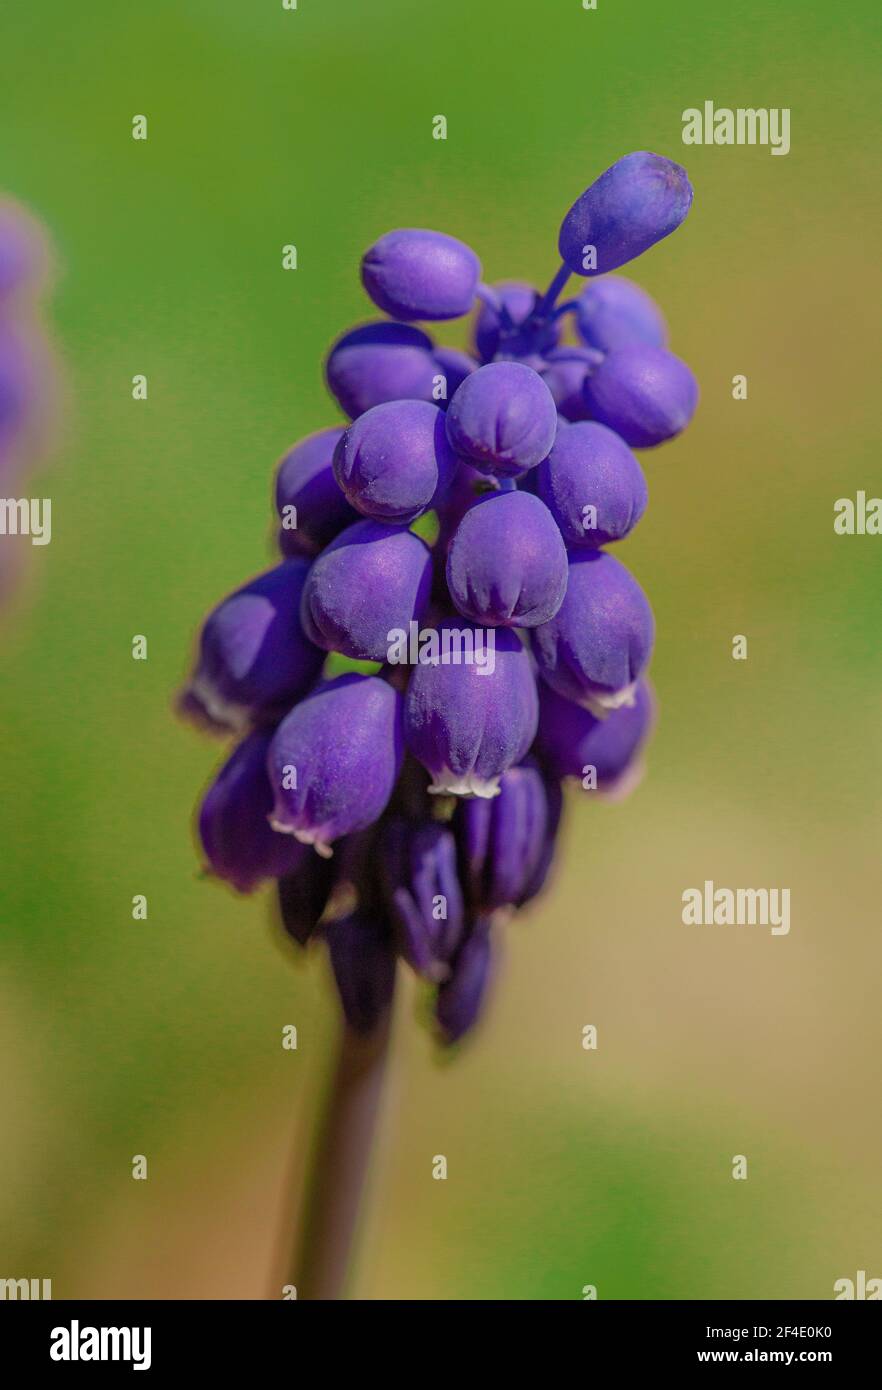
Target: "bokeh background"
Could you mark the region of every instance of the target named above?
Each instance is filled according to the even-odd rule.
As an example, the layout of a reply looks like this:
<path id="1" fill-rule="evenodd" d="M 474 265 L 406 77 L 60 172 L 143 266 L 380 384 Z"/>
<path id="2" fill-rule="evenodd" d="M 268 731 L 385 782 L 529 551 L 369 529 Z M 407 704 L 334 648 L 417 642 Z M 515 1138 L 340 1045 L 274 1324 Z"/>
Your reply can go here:
<path id="1" fill-rule="evenodd" d="M 631 269 L 668 313 L 674 349 L 696 368 L 704 398 L 689 434 L 645 459 L 652 506 L 622 554 L 650 595 L 660 628 L 653 673 L 662 708 L 646 780 L 631 800 L 611 807 L 573 797 L 554 891 L 507 935 L 504 966 L 484 1027 L 453 1059 L 438 1059 L 407 989 L 399 1003 L 394 1070 L 352 1295 L 370 1299 L 573 1299 L 590 1283 L 602 1298 L 830 1298 L 837 1277 L 880 1274 L 880 792 L 882 765 L 881 539 L 833 535 L 834 499 L 879 490 L 879 19 L 869 0 L 832 10 L 826 0 L 600 2 L 586 13 L 577 0 L 447 0 L 444 5 L 338 0 L 156 0 L 149 6 L 49 1 L 4 12 L 0 184 L 45 219 L 58 252 L 52 311 L 67 377 L 67 416 L 54 460 L 30 493 L 53 497 L 53 543 L 30 554 L 26 581 L 2 619 L 0 701 L 3 753 L 0 1009 L 0 1276 L 52 1277 L 55 1297 L 264 1297 L 290 1173 L 306 1155 L 338 1021 L 322 954 L 294 963 L 276 937 L 269 895 L 240 900 L 201 876 L 190 814 L 222 751 L 174 721 L 169 704 L 203 611 L 270 559 L 270 482 L 276 458 L 298 437 L 338 419 L 320 376 L 329 340 L 370 313 L 357 278 L 359 253 L 395 225 L 437 226 L 475 245 L 489 278 L 550 279 L 560 217 L 580 190 L 621 153 L 646 147 L 687 163 L 697 194 L 689 222 Z M 708 878 L 721 885 L 792 888 L 792 933 L 682 925 L 680 893 Z M 792 151 L 681 146 L 681 111 L 703 103 L 792 108 Z M 283 244 L 298 245 L 299 270 L 281 270 Z M 148 115 L 148 142 L 131 140 L 133 115 Z M 131 400 L 133 374 L 148 375 L 148 401 Z M 148 921 L 131 920 L 133 894 L 148 895 Z M 748 661 L 732 661 L 732 635 L 748 635 Z M 132 1155 L 148 1155 L 148 1181 L 132 1181 Z M 749 1157 L 749 1181 L 731 1180 L 734 1154 Z M 748 375 L 748 401 L 731 399 L 733 374 Z M 148 661 L 131 660 L 133 635 L 148 636 Z M 285 1023 L 299 1027 L 296 1053 L 279 1045 Z M 582 1051 L 584 1024 L 598 1026 L 599 1050 Z M 430 138 L 436 113 L 449 118 L 447 142 Z M 449 1180 L 431 1180 L 436 1153 L 448 1156 Z M 463 343 L 465 323 L 440 336 Z"/>

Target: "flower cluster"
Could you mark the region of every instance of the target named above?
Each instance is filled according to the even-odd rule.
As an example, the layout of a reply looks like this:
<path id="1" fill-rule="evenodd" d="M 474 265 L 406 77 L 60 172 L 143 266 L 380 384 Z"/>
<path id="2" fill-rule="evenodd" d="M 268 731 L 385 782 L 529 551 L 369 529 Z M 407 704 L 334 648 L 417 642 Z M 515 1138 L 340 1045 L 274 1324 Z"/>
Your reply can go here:
<path id="1" fill-rule="evenodd" d="M 648 504 L 646 481 L 632 449 L 656 446 L 684 429 L 696 406 L 697 387 L 688 367 L 667 350 L 665 320 L 646 292 L 611 272 L 677 228 L 688 212 L 693 194 L 683 168 L 657 155 L 637 152 L 616 162 L 576 201 L 560 227 L 561 268 L 545 295 L 522 283 L 482 284 L 479 259 L 463 242 L 430 230 L 397 230 L 381 238 L 362 258 L 362 281 L 369 296 L 388 318 L 353 329 L 333 344 L 325 367 L 329 389 L 351 422 L 301 440 L 282 459 L 275 482 L 282 561 L 220 603 L 202 628 L 198 663 L 182 698 L 183 709 L 211 728 L 235 730 L 242 738 L 203 801 L 198 827 L 210 868 L 242 892 L 276 878 L 284 924 L 296 942 L 325 938 L 347 1020 L 354 1028 L 370 1030 L 391 1000 L 397 956 L 431 985 L 439 1031 L 448 1042 L 463 1036 L 477 1018 L 491 972 L 495 924 L 539 894 L 552 864 L 567 777 L 602 794 L 627 790 L 652 721 L 653 703 L 646 676 L 655 630 L 650 606 L 638 583 L 607 548 L 633 530 Z M 416 323 L 462 317 L 478 302 L 471 353 L 438 346 Z M 558 303 L 571 272 L 588 280 L 579 298 Z"/>
<path id="2" fill-rule="evenodd" d="M 47 257 L 44 239 L 35 222 L 19 206 L 0 198 L 0 486 L 8 513 L 0 547 L 0 588 L 5 589 L 18 557 L 10 544 L 11 537 L 28 532 L 17 512 L 29 504 L 13 497 L 25 472 L 43 448 L 49 405 L 51 374 L 45 343 L 39 324 L 39 303 Z"/>

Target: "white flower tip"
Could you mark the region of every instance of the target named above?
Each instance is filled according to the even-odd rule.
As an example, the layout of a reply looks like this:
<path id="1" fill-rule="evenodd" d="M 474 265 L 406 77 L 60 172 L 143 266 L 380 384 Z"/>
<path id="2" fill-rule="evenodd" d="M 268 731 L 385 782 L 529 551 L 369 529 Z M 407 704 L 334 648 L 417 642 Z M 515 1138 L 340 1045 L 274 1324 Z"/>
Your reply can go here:
<path id="1" fill-rule="evenodd" d="M 428 789 L 432 795 L 474 796 L 488 800 L 498 795 L 500 791 L 499 777 L 483 779 L 472 773 L 458 775 L 446 769 L 436 775 L 433 782 Z"/>

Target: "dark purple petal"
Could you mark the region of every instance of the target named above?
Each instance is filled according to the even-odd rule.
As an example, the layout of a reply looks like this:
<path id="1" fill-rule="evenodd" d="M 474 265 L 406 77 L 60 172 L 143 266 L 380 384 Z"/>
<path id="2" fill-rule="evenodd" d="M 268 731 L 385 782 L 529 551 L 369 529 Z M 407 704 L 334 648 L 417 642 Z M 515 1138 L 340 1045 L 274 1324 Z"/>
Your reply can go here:
<path id="1" fill-rule="evenodd" d="M 396 963 L 394 947 L 387 929 L 375 918 L 363 913 L 355 913 L 329 925 L 325 930 L 333 972 L 347 1024 L 358 1033 L 369 1033 L 376 1027 L 391 1005 L 394 993 Z"/>

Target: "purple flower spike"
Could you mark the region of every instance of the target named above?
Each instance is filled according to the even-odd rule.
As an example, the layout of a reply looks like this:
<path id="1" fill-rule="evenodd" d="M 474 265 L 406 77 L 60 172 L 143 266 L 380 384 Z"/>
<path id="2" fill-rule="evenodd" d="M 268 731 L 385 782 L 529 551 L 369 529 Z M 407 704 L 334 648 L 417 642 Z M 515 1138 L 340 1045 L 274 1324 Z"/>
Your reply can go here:
<path id="1" fill-rule="evenodd" d="M 422 401 L 396 401 L 381 404 L 365 412 L 343 434 L 334 453 L 334 472 L 337 482 L 351 505 L 364 515 L 379 521 L 409 524 L 431 506 L 437 493 L 446 491 L 457 466 L 457 459 L 447 440 L 444 415 L 436 405 Z"/>
<path id="2" fill-rule="evenodd" d="M 449 976 L 449 964 L 463 934 L 465 923 L 463 897 L 458 875 L 456 842 L 450 828 L 433 821 L 408 821 L 397 817 L 386 825 L 380 843 L 380 854 L 385 893 L 398 936 L 399 949 L 412 968 L 427 979 L 437 982 Z"/>
<path id="3" fill-rule="evenodd" d="M 392 317 L 402 320 L 443 320 L 460 317 L 472 307 L 481 273 L 480 261 L 472 250 L 462 242 L 446 234 L 424 229 L 400 229 L 385 234 L 364 254 L 361 271 L 364 287 L 375 303 Z"/>
<path id="4" fill-rule="evenodd" d="M 298 611 L 309 565 L 303 560 L 291 559 L 268 571 L 225 599 L 208 617 L 201 633 L 198 665 L 182 700 L 182 710 L 213 727 L 244 729 L 250 723 L 275 723 L 296 700 L 314 684 L 325 656 L 304 636 Z"/>
<path id="5" fill-rule="evenodd" d="M 555 347 L 560 337 L 560 324 L 552 319 L 547 319 L 535 326 L 528 322 L 540 298 L 538 292 L 531 286 L 522 282 L 503 282 L 490 287 L 499 305 L 498 310 L 486 302 L 482 304 L 475 323 L 474 336 L 476 350 L 483 362 L 490 362 L 499 353 L 512 357 L 544 352 Z"/>
<path id="6" fill-rule="evenodd" d="M 625 277 L 609 276 L 589 282 L 576 301 L 576 325 L 580 336 L 586 345 L 605 354 L 633 343 L 641 343 L 661 348 L 667 343 L 667 327 L 660 310 L 650 295 L 639 286 Z"/>
<path id="7" fill-rule="evenodd" d="M 456 808 L 454 823 L 466 870 L 470 904 L 483 911 L 519 905 L 532 882 L 544 853 L 549 833 L 549 804 L 544 777 L 535 763 L 527 762 L 507 771 L 500 780 L 499 796 L 491 800 L 466 800 Z"/>
<path id="8" fill-rule="evenodd" d="M 306 846 L 273 830 L 267 821 L 274 800 L 266 768 L 267 754 L 272 734 L 265 731 L 255 731 L 239 744 L 219 773 L 203 800 L 199 815 L 199 833 L 212 873 L 230 882 L 238 892 L 249 893 L 264 879 L 280 877 L 298 872 L 312 856 Z"/>
<path id="9" fill-rule="evenodd" d="M 585 399 L 592 418 L 610 427 L 634 448 L 654 447 L 677 435 L 689 424 L 698 402 L 698 386 L 688 366 L 677 357 L 663 349 L 639 344 L 634 344 L 613 351 L 585 382 Z"/>
<path id="10" fill-rule="evenodd" d="M 557 425 L 557 411 L 551 392 L 537 372 L 522 363 L 504 360 L 483 366 L 465 380 L 454 395 L 447 412 L 448 437 L 454 449 L 482 471 L 502 477 L 512 477 L 538 464 L 548 453 L 553 444 Z"/>
<path id="11" fill-rule="evenodd" d="M 346 1021 L 357 1032 L 367 1034 L 373 1031 L 391 1005 L 394 991 L 396 965 L 394 948 L 390 937 L 383 925 L 367 913 L 355 913 L 329 925 L 326 930 L 330 958 Z"/>
<path id="12" fill-rule="evenodd" d="M 541 675 L 557 693 L 600 714 L 633 701 L 635 684 L 648 664 L 654 640 L 654 619 L 644 592 L 628 570 L 608 552 L 597 550 L 571 551 L 567 592 L 561 608 L 551 621 L 533 630 L 534 651 Z"/>
<path id="13" fill-rule="evenodd" d="M 311 435 L 293 446 L 283 458 L 278 469 L 275 492 L 276 506 L 281 522 L 279 537 L 280 549 L 287 555 L 314 556 L 347 526 L 358 520 L 358 514 L 342 494 L 335 478 L 332 465 L 334 449 L 344 433 L 343 428 L 330 428 Z"/>
<path id="14" fill-rule="evenodd" d="M 565 217 L 560 230 L 559 245 L 560 254 L 570 271 L 582 275 L 600 275 L 614 270 L 640 255 L 676 229 L 686 217 L 692 204 L 693 191 L 685 170 L 667 158 L 647 152 L 636 152 L 621 158 L 601 175 L 577 200 Z M 588 247 L 596 251 L 596 264 L 589 256 Z"/>
<path id="15" fill-rule="evenodd" d="M 386 661 L 396 632 L 407 632 L 411 620 L 420 621 L 430 600 L 432 573 L 432 555 L 422 539 L 404 528 L 365 519 L 346 529 L 323 552 L 314 563 L 304 584 L 301 613 L 305 631 L 318 646 L 357 659 Z"/>
<path id="16" fill-rule="evenodd" d="M 590 776 L 590 769 L 594 769 L 594 779 L 586 784 L 604 793 L 614 790 L 630 767 L 651 730 L 654 714 L 654 703 L 648 683 L 642 679 L 636 686 L 633 704 L 613 711 L 604 719 L 598 719 L 591 712 L 564 698 L 547 686 L 540 689 L 540 719 L 537 745 L 550 770 L 558 777 L 575 777 L 583 781 Z"/>
<path id="17" fill-rule="evenodd" d="M 590 348 L 567 345 L 553 350 L 546 354 L 546 366 L 541 369 L 542 378 L 551 393 L 560 416 L 571 422 L 588 419 L 588 410 L 584 395 L 585 381 L 592 371 L 602 360 L 602 354 Z"/>
<path id="18" fill-rule="evenodd" d="M 333 345 L 326 363 L 327 386 L 344 412 L 354 419 L 370 408 L 383 402 L 401 399 L 432 400 L 439 369 L 432 354 L 433 344 L 428 335 L 411 325 L 382 321 L 362 326 L 347 333 Z"/>
<path id="19" fill-rule="evenodd" d="M 515 634 L 506 628 L 481 631 L 463 620 L 447 620 L 438 625 L 439 663 L 416 665 L 406 696 L 405 726 L 408 748 L 433 777 L 430 792 L 487 797 L 496 796 L 501 775 L 524 757 L 534 737 L 538 716 L 538 696 L 529 654 Z M 480 664 L 469 658 L 470 653 L 480 655 Z"/>
<path id="20" fill-rule="evenodd" d="M 268 752 L 269 777 L 276 796 L 270 824 L 328 856 L 332 841 L 373 824 L 386 807 L 397 779 L 403 755 L 401 696 L 388 683 L 376 677 L 351 674 L 321 684 L 288 714 L 276 731 Z"/>
<path id="21" fill-rule="evenodd" d="M 483 920 L 477 923 L 456 957 L 451 977 L 439 987 L 435 1008 L 436 1016 L 445 1042 L 451 1044 L 463 1037 L 474 1025 L 478 1018 L 490 982 L 492 961 L 489 921 Z"/>
<path id="22" fill-rule="evenodd" d="M 623 538 L 631 531 L 645 511 L 648 499 L 647 485 L 639 463 L 622 439 L 606 426 L 591 422 L 579 422 L 560 434 L 550 455 L 536 470 L 538 494 L 549 510 L 568 546 L 598 547 Z"/>
<path id="23" fill-rule="evenodd" d="M 566 590 L 568 567 L 566 550 L 556 523 L 544 503 L 526 491 L 495 492 L 479 499 L 463 516 L 448 551 L 446 575 L 450 594 L 458 610 L 476 623 L 497 626 L 533 627 L 550 619 L 558 611 Z"/>

